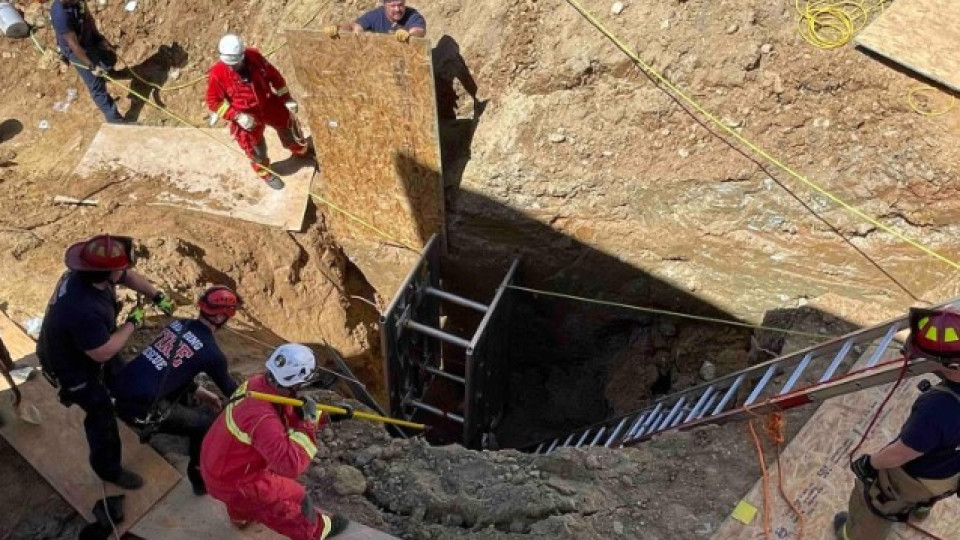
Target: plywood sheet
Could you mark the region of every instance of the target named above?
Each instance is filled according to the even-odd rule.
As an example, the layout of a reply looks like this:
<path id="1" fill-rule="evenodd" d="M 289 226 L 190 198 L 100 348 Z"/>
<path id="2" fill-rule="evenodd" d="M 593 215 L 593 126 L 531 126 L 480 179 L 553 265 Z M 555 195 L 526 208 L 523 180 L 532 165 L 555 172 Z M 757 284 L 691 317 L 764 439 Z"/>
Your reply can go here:
<path id="1" fill-rule="evenodd" d="M 235 528 L 231 523 L 229 517 L 223 504 L 209 496 L 199 497 L 193 494 L 188 482 L 181 482 L 170 492 L 129 531 L 137 536 L 147 540 L 184 539 L 195 540 L 281 540 L 285 537 L 274 532 L 260 524 L 253 524 L 242 530 Z M 347 540 L 390 540 L 394 537 L 357 523 L 351 523 L 350 528 L 335 538 Z"/>
<path id="2" fill-rule="evenodd" d="M 434 89 L 429 40 L 413 39 L 408 43 L 399 43 L 392 36 L 376 34 L 346 35 L 333 40 L 315 31 L 291 30 L 286 32 L 290 49 L 298 52 L 292 56 L 296 76 L 306 93 L 301 97 L 313 135 L 321 170 L 318 187 L 322 195 L 334 204 L 379 229 L 398 242 L 418 250 L 436 233 L 444 234 L 443 190 Z M 380 234 L 359 224 L 342 213 L 324 209 L 338 238 L 353 239 L 355 245 L 390 243 Z M 363 257 L 347 250 L 353 260 Z M 379 290 L 389 297 L 395 290 Z"/>
<path id="3" fill-rule="evenodd" d="M 781 459 L 786 489 L 804 515 L 804 540 L 833 540 L 832 519 L 836 512 L 845 511 L 854 480 L 848 466 L 848 454 L 856 445 L 877 408 L 889 391 L 890 384 L 828 400 L 819 408 L 784 451 Z M 888 404 L 861 450 L 871 454 L 896 438 L 919 392 L 915 385 L 921 378 L 914 378 L 903 382 Z M 764 540 L 762 513 L 763 501 L 762 482 L 758 482 L 744 499 L 761 510 L 749 526 L 728 517 L 713 540 Z M 789 508 L 777 495 L 777 474 L 774 466 L 770 482 L 771 524 L 774 538 L 785 540 L 798 538 L 795 520 Z M 944 538 L 956 538 L 956 531 L 960 530 L 960 499 L 952 497 L 939 503 L 923 526 Z M 887 540 L 925 540 L 924 536 L 899 524 Z"/>
<path id="4" fill-rule="evenodd" d="M 230 149 L 237 146 L 225 129 L 173 128 L 103 124 L 75 171 L 76 175 L 87 176 L 103 169 L 125 169 L 161 182 L 161 189 L 152 194 L 152 203 L 175 206 L 297 231 L 302 228 L 315 166 L 311 159 L 290 158 L 290 152 L 283 148 L 272 129 L 267 129 L 268 154 L 274 161 L 270 167 L 283 177 L 286 187 L 282 190 L 273 190 L 258 179 L 244 156 Z M 227 144 L 229 148 L 219 144 L 209 136 Z"/>
<path id="5" fill-rule="evenodd" d="M 857 44 L 913 71 L 960 92 L 960 57 L 957 53 L 960 48 L 960 0 L 897 0 L 855 38 Z"/>
<path id="6" fill-rule="evenodd" d="M 148 446 L 139 444 L 136 434 L 121 424 L 124 466 L 140 474 L 145 480 L 145 485 L 137 491 L 124 491 L 112 485 L 100 482 L 88 465 L 88 448 L 82 426 L 84 412 L 77 407 L 64 408 L 57 399 L 55 390 L 40 376 L 19 386 L 24 400 L 36 406 L 42 414 L 43 424 L 37 426 L 14 420 L 8 421 L 0 430 L 0 435 L 40 473 L 61 496 L 88 521 L 93 522 L 92 509 L 96 501 L 107 495 L 126 493 L 124 508 L 125 520 L 117 526 L 122 534 L 167 493 L 181 478 L 178 472 Z M 0 314 L 0 327 L 15 358 L 33 354 L 34 346 L 27 347 L 24 339 L 32 341 L 4 315 Z M 3 416 L 9 419 L 16 418 L 8 399 L 0 400 Z"/>

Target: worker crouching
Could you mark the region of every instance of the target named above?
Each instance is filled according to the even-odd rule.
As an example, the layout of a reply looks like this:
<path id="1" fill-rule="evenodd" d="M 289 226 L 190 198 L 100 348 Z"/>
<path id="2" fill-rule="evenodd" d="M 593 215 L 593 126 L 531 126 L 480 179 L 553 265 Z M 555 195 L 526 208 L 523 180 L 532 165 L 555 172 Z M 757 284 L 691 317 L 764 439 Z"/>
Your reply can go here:
<path id="1" fill-rule="evenodd" d="M 340 533 L 346 528 L 349 520 L 337 515 L 329 515 L 314 507 L 306 490 L 295 479 L 305 472 L 317 451 L 316 431 L 328 422 L 328 418 L 318 412 L 316 403 L 311 398 L 303 398 L 304 406 L 278 405 L 246 396 L 248 391 L 293 398 L 315 371 L 316 363 L 312 350 L 302 344 L 284 344 L 275 350 L 266 362 L 267 373 L 250 378 L 235 393 L 204 439 L 201 452 L 201 473 L 209 494 L 225 504 L 232 521 L 240 527 L 254 520 L 294 540 L 322 540 Z M 349 418 L 351 410 L 346 414 L 332 420 Z"/>
<path id="2" fill-rule="evenodd" d="M 294 116 L 298 109 L 298 104 L 289 94 L 284 77 L 258 50 L 245 47 L 242 39 L 234 34 L 226 34 L 219 43 L 219 61 L 209 70 L 206 100 L 208 107 L 213 113 L 211 125 L 220 117 L 228 121 L 231 134 L 247 155 L 255 172 L 270 187 L 277 190 L 285 188 L 283 181 L 270 170 L 270 162 L 264 137 L 265 127 L 270 126 L 276 130 L 283 146 L 292 152 L 294 156 L 303 157 L 310 155 L 310 146 L 303 137 Z"/>

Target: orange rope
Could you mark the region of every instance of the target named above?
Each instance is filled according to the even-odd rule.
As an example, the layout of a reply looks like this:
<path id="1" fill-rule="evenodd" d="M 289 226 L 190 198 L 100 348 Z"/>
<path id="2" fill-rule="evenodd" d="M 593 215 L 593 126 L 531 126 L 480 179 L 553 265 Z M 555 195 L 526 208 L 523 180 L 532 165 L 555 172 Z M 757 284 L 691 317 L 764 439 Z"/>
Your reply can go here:
<path id="1" fill-rule="evenodd" d="M 803 516 L 799 509 L 787 493 L 783 481 L 783 475 L 780 457 L 780 447 L 785 441 L 783 416 L 781 412 L 774 412 L 767 416 L 765 427 L 766 433 L 776 448 L 776 460 L 778 479 L 778 492 L 781 498 L 786 502 L 797 519 L 797 531 L 798 539 L 802 540 L 804 527 Z M 754 426 L 754 419 L 748 421 L 748 427 L 756 450 L 762 475 L 763 501 L 763 530 L 765 540 L 771 540 L 769 489 L 769 473 L 766 466 L 764 454 L 761 443 Z M 748 409 L 744 409 L 755 418 L 761 417 L 753 413 Z"/>
<path id="2" fill-rule="evenodd" d="M 787 493 L 783 481 L 783 475 L 780 457 L 780 447 L 785 441 L 783 413 L 776 412 L 769 415 L 766 427 L 767 433 L 774 445 L 776 450 L 776 461 L 778 477 L 778 490 L 781 497 L 788 505 L 797 519 L 797 533 L 798 539 L 802 540 L 803 534 L 804 523 L 802 514 L 791 498 Z"/>
<path id="3" fill-rule="evenodd" d="M 768 489 L 769 491 L 769 478 L 761 443 L 754 427 L 753 418 L 748 423 L 748 427 L 755 446 L 762 475 L 763 507 L 763 530 L 765 539 L 770 540 L 771 536 L 770 519 Z"/>

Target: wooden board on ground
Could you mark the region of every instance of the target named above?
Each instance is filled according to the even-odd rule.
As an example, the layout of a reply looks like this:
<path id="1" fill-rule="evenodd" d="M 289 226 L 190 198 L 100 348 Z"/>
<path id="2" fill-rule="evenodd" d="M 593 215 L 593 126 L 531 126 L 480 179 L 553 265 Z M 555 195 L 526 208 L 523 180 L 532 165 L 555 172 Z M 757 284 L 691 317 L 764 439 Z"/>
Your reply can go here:
<path id="1" fill-rule="evenodd" d="M 859 441 L 877 408 L 889 392 L 891 384 L 827 400 L 814 414 L 784 451 L 781 457 L 785 488 L 803 514 L 803 538 L 807 540 L 833 540 L 832 520 L 835 512 L 844 511 L 855 479 L 848 466 L 848 456 Z M 904 381 L 890 400 L 860 451 L 872 454 L 896 438 L 918 394 L 917 383 L 920 377 Z M 763 540 L 763 487 L 761 479 L 743 499 L 760 510 L 750 524 L 746 525 L 729 517 L 712 540 Z M 773 537 L 782 540 L 797 539 L 797 523 L 790 509 L 777 493 L 777 473 L 772 467 L 769 496 Z M 960 500 L 952 497 L 938 504 L 923 527 L 945 538 L 955 538 L 960 526 Z M 898 524 L 887 540 L 924 540 L 926 536 Z M 928 374 L 927 379 L 936 380 Z"/>
<path id="2" fill-rule="evenodd" d="M 194 495 L 188 482 L 181 482 L 170 492 L 130 530 L 131 533 L 146 540 L 184 539 L 195 540 L 281 540 L 285 537 L 274 532 L 260 524 L 253 524 L 242 530 L 234 528 L 223 504 L 209 496 L 198 497 Z M 350 527 L 335 538 L 346 540 L 389 540 L 395 537 L 356 523 L 351 523 Z"/>
<path id="3" fill-rule="evenodd" d="M 321 169 L 318 186 L 319 193 L 331 203 L 382 231 L 384 235 L 329 207 L 324 209 L 341 244 L 359 265 L 379 259 L 379 254 L 369 253 L 378 245 L 395 242 L 420 250 L 433 233 L 444 233 L 444 202 L 434 82 L 429 41 L 419 38 L 400 44 L 393 36 L 377 34 L 347 35 L 332 40 L 315 31 L 287 30 L 289 49 L 299 51 L 292 58 L 296 75 L 305 93 L 300 99 L 305 108 Z M 395 276 L 385 277 L 381 294 L 392 296 L 406 272 L 404 268 Z M 366 276 L 381 274 L 377 268 L 360 266 Z"/>
<path id="4" fill-rule="evenodd" d="M 960 57 L 957 53 L 960 48 L 960 0 L 897 0 L 855 38 L 857 44 L 877 54 L 956 91 L 960 91 Z"/>
<path id="5" fill-rule="evenodd" d="M 89 522 L 93 521 L 92 509 L 97 501 L 107 495 L 125 493 L 124 512 L 125 520 L 117 525 L 121 534 L 128 529 L 170 490 L 181 478 L 178 472 L 149 446 L 140 444 L 136 435 L 122 424 L 120 428 L 123 445 L 123 465 L 144 477 L 146 483 L 140 490 L 124 491 L 110 484 L 101 483 L 88 464 L 88 447 L 83 430 L 84 412 L 77 407 L 64 408 L 57 399 L 56 391 L 40 376 L 19 386 L 23 394 L 24 401 L 34 405 L 41 411 L 43 422 L 38 427 L 17 420 L 9 400 L 0 400 L 3 416 L 9 420 L 0 430 L 0 435 L 40 473 L 61 496 Z M 4 339 L 17 344 L 16 353 L 11 347 L 11 353 L 15 359 L 34 353 L 33 341 L 4 315 L 0 313 L 0 326 L 3 330 Z M 24 338 L 32 343 L 26 348 Z"/>
<path id="6" fill-rule="evenodd" d="M 266 138 L 270 157 L 275 160 L 271 166 L 284 180 L 286 187 L 282 190 L 273 190 L 258 178 L 243 155 L 232 150 L 239 147 L 224 129 L 170 128 L 103 124 L 74 173 L 85 177 L 101 170 L 123 169 L 161 182 L 161 188 L 148 203 L 175 206 L 297 231 L 302 229 L 315 167 L 312 159 L 290 158 L 290 152 L 283 148 L 273 130 L 268 128 Z"/>

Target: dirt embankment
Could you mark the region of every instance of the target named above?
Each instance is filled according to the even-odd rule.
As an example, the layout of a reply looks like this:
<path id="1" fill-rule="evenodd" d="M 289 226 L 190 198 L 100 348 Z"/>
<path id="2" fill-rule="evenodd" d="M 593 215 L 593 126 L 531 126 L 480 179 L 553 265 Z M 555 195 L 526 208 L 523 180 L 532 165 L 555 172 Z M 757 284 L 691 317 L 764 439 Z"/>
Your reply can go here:
<path id="1" fill-rule="evenodd" d="M 761 168 L 717 139 L 645 78 L 567 6 L 537 0 L 478 2 L 428 0 L 417 5 L 430 21 L 430 37 L 454 36 L 488 104 L 471 137 L 471 158 L 447 202 L 451 262 L 463 293 L 489 294 L 511 255 L 523 254 L 528 284 L 623 301 L 725 313 L 760 322 L 769 309 L 795 307 L 834 289 L 870 305 L 901 308 L 914 296 L 938 300 L 958 293 L 956 280 L 942 267 L 856 220 L 781 173 Z M 0 149 L 17 151 L 15 162 L 0 167 L 0 303 L 18 321 L 39 315 L 62 268 L 62 252 L 70 242 L 103 231 L 135 235 L 140 241 L 141 269 L 187 303 L 210 282 L 234 285 L 247 300 L 247 314 L 237 320 L 258 341 L 330 342 L 372 387 L 380 381 L 374 310 L 351 295 L 382 303 L 391 292 L 372 291 L 324 228 L 323 212 L 311 208 L 305 232 L 294 234 L 220 218 L 139 204 L 129 196 L 155 189 L 150 179 L 116 175 L 78 180 L 68 175 L 102 122 L 75 73 L 51 58 L 40 58 L 29 41 L 6 41 L 0 66 Z M 948 254 L 960 253 L 956 234 L 957 115 L 929 119 L 913 114 L 903 100 L 913 81 L 850 49 L 814 51 L 796 36 L 792 2 L 713 0 L 632 2 L 615 18 L 605 2 L 586 3 L 650 62 L 739 130 L 849 201 Z M 350 423 L 325 436 L 325 455 L 307 479 L 326 505 L 377 526 L 416 538 L 707 538 L 756 476 L 747 440 L 736 426 L 665 437 L 632 451 L 564 451 L 546 459 L 510 453 L 481 453 L 386 440 L 380 432 Z M 103 30 L 141 74 L 169 88 L 150 96 L 198 125 L 204 114 L 201 85 L 172 90 L 204 75 L 222 31 L 241 30 L 249 42 L 268 52 L 283 42 L 278 28 L 353 18 L 366 5 L 354 0 L 320 5 L 306 1 L 142 2 L 132 13 L 110 0 L 96 14 Z M 637 405 L 650 387 L 625 383 L 635 377 L 650 378 L 659 355 L 662 364 L 682 357 L 679 384 L 695 383 L 703 347 L 719 355 L 718 368 L 733 370 L 752 361 L 742 335 L 654 321 L 610 334 L 604 383 L 593 385 L 616 410 Z M 220 336 L 229 356 L 250 367 L 261 361 L 267 347 L 231 334 Z M 175 122 L 115 89 L 122 110 L 144 124 L 173 126 Z M 54 194 L 95 194 L 101 203 L 93 209 L 53 206 Z M 52 532 L 19 535 L 70 538 L 71 523 L 33 523 Z M 835 322 L 781 321 L 837 334 L 845 327 Z M 52 109 L 72 87 L 81 95 L 63 114 Z M 282 47 L 273 58 L 288 75 L 290 51 Z M 45 47 L 54 43 L 48 27 L 37 33 Z M 57 500 L 42 489 L 28 497 Z M 839 239 L 828 223 L 847 234 L 849 244 Z M 29 2 L 31 13 L 49 4 Z"/>

